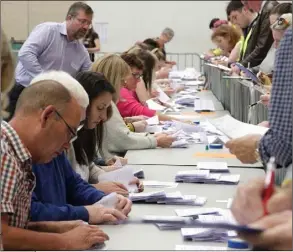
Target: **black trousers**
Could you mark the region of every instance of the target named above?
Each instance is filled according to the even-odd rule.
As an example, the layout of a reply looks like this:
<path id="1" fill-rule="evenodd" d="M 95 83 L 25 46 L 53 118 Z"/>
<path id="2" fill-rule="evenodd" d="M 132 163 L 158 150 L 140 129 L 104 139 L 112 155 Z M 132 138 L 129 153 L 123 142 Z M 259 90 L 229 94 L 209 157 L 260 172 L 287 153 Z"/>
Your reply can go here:
<path id="1" fill-rule="evenodd" d="M 9 104 L 7 108 L 7 110 L 9 113 L 10 114 L 8 118 L 5 119 L 5 121 L 8 121 L 13 117 L 15 110 L 18 99 L 20 95 L 21 94 L 25 87 L 16 82 L 15 83 L 15 84 L 11 90 L 10 90 L 8 94 L 9 100 Z"/>

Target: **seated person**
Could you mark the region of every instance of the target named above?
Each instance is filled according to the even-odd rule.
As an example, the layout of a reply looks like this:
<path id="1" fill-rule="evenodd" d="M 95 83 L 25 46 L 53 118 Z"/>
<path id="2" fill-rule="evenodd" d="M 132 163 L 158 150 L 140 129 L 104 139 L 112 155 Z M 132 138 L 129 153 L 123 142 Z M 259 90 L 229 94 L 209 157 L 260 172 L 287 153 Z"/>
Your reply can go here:
<path id="1" fill-rule="evenodd" d="M 148 52 L 144 51 L 139 51 L 141 52 L 137 52 L 141 59 L 144 60 L 143 62 L 137 57 L 135 53 L 123 54 L 122 53 L 121 58 L 128 64 L 131 69 L 132 74 L 125 80 L 124 87 L 121 88 L 120 93 L 120 98 L 117 104 L 117 107 L 122 117 L 128 117 L 142 115 L 146 116 L 151 117 L 158 115 L 160 121 L 169 121 L 174 120 L 174 118 L 160 113 L 154 110 L 149 109 L 148 107 L 141 104 L 138 100 L 135 91 L 137 89 L 137 85 L 140 81 L 140 76 L 147 75 L 147 69 L 148 65 L 146 60 Z M 151 55 L 148 56 L 151 57 Z"/>
<path id="2" fill-rule="evenodd" d="M 129 131 L 124 122 L 115 103 L 119 100 L 119 96 L 120 90 L 129 76 L 131 75 L 131 69 L 123 59 L 117 55 L 113 54 L 109 54 L 98 59 L 93 65 L 91 71 L 102 73 L 115 89 L 115 94 L 113 97 L 112 105 L 113 113 L 112 117 L 106 122 L 105 122 L 103 138 L 103 144 L 101 153 L 106 162 L 111 159 L 116 155 L 121 155 L 123 156 L 126 151 L 132 149 L 146 149 L 160 147 L 170 147 L 175 138 L 173 138 L 164 134 L 159 134 L 155 136 L 148 133 L 137 133 Z"/>
<path id="3" fill-rule="evenodd" d="M 39 163 L 49 162 L 60 150 L 68 148 L 71 137 L 66 127 L 57 116 L 57 109 L 71 124 L 73 129 L 77 128 L 82 117 L 82 111 L 76 99 L 72 97 L 69 91 L 56 81 L 47 80 L 39 82 L 32 86 L 28 87 L 23 91 L 18 100 L 15 113 L 12 119 L 9 123 L 2 121 L 1 128 L 1 210 L 1 225 L 2 237 L 1 248 L 8 250 L 81 250 L 88 249 L 96 243 L 101 243 L 109 239 L 107 235 L 96 226 L 84 225 L 81 221 L 67 222 L 31 222 L 30 215 L 31 198 L 36 181 L 32 171 L 32 162 Z M 13 68 L 4 68 L 13 65 L 10 57 L 2 57 L 8 54 L 9 46 L 2 33 L 1 39 L 1 61 L 1 81 L 6 87 L 12 82 Z M 81 87 L 77 91 L 86 93 Z M 108 212 L 114 220 L 118 220 Z M 84 102 L 88 104 L 88 99 Z"/>
<path id="4" fill-rule="evenodd" d="M 118 203 L 116 207 L 119 211 L 105 208 L 100 205 L 93 205 L 105 196 L 104 192 L 98 190 L 82 179 L 72 168 L 64 153 L 65 149 L 61 149 L 53 156 L 57 156 L 51 161 L 44 164 L 33 164 L 33 171 L 37 182 L 33 193 L 31 207 L 31 217 L 33 221 L 54 221 L 81 220 L 95 224 L 109 221 L 109 219 L 125 219 L 131 208 L 131 202 L 125 197 L 118 195 Z M 76 139 L 78 131 L 84 126 L 85 112 L 88 106 L 88 95 L 78 81 L 74 80 L 71 76 L 63 72 L 53 72 L 54 80 L 60 80 L 60 83 L 69 90 L 70 94 L 75 98 L 83 114 L 82 123 L 75 131 L 68 120 L 67 122 L 58 111 L 56 115 L 67 128 L 71 143 Z M 32 86 L 39 82 L 38 80 L 49 78 L 50 74 L 43 73 L 32 80 L 31 85 Z M 84 92 L 82 93 L 78 92 L 81 87 Z"/>

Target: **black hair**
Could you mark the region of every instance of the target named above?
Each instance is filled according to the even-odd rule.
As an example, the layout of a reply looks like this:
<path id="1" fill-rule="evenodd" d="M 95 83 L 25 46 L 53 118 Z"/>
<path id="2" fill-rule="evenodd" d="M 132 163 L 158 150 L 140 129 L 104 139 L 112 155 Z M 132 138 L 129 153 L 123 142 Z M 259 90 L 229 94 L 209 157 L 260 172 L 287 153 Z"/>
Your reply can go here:
<path id="1" fill-rule="evenodd" d="M 210 21 L 209 25 L 209 29 L 210 29 L 214 28 L 214 24 L 221 19 L 217 18 L 214 18 Z"/>
<path id="2" fill-rule="evenodd" d="M 69 16 L 77 16 L 79 10 L 83 10 L 84 11 L 86 15 L 93 15 L 94 12 L 93 11 L 91 7 L 85 3 L 83 2 L 76 2 L 74 3 L 70 6 L 66 16 L 66 18 Z"/>
<path id="3" fill-rule="evenodd" d="M 160 48 L 160 45 L 159 44 L 156 40 L 149 38 L 147 39 L 146 39 L 142 42 L 146 45 L 147 45 L 149 51 L 151 51 L 156 48 Z"/>
<path id="4" fill-rule="evenodd" d="M 73 143 L 77 163 L 81 165 L 87 165 L 92 162 L 97 156 L 97 146 L 100 150 L 102 145 L 103 128 L 103 124 L 101 123 L 94 129 L 88 129 L 84 126 L 78 133 L 78 138 Z M 91 106 L 92 101 L 104 93 L 107 92 L 113 95 L 115 91 L 114 87 L 107 81 L 103 74 L 89 71 L 85 71 L 77 74 L 76 79 L 83 87 L 87 93 L 89 98 L 89 105 L 87 109 L 87 116 Z M 112 114 L 112 109 L 110 105 L 107 112 L 107 118 L 109 119 Z"/>
<path id="5" fill-rule="evenodd" d="M 291 13 L 292 13 L 292 3 L 281 3 L 272 8 L 272 11 L 271 9 L 270 15 L 271 15 L 275 14 L 280 16 L 284 14 Z"/>
<path id="6" fill-rule="evenodd" d="M 230 1 L 226 8 L 226 13 L 228 17 L 229 17 L 232 11 L 241 11 L 244 6 L 242 2 L 240 1 L 242 0 L 234 0 Z"/>

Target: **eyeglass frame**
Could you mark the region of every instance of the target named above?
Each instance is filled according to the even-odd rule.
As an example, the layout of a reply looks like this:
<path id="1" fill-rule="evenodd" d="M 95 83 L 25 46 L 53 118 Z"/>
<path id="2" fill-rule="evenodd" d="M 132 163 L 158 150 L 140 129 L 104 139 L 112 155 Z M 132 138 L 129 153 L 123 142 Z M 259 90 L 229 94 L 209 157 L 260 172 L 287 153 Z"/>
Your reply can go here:
<path id="1" fill-rule="evenodd" d="M 277 29 L 274 27 L 278 25 L 279 26 L 285 25 L 284 29 L 285 27 L 285 29 L 289 27 L 290 25 L 288 21 L 284 18 L 283 17 L 279 17 L 270 27 L 272 29 L 279 30 L 283 30 L 281 29 Z"/>
<path id="2" fill-rule="evenodd" d="M 72 129 L 72 128 L 66 121 L 62 116 L 57 110 L 54 110 L 57 115 L 64 123 L 66 125 L 72 136 L 69 141 L 69 143 L 70 143 L 74 142 L 77 138 L 77 132 L 83 128 L 84 124 L 80 124 L 77 129 L 76 132 Z"/>
<path id="3" fill-rule="evenodd" d="M 142 75 L 144 74 L 134 73 L 133 72 L 131 73 L 134 78 L 139 79 L 144 76 Z"/>

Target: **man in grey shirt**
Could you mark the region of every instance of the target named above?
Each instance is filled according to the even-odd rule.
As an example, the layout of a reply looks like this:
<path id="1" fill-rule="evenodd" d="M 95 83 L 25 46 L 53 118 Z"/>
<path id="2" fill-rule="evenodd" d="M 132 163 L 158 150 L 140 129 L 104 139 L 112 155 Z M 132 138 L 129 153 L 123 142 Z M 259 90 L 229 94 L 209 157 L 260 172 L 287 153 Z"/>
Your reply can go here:
<path id="1" fill-rule="evenodd" d="M 83 38 L 92 24 L 93 11 L 90 6 L 82 2 L 77 2 L 71 5 L 66 16 L 66 21 L 62 23 L 47 22 L 37 25 L 26 40 L 19 52 L 18 57 L 18 62 L 15 73 L 15 85 L 9 94 L 10 102 L 8 109 L 10 113 L 10 118 L 13 116 L 16 104 L 19 96 L 25 87 L 28 86 L 31 81 L 34 77 L 42 72 L 50 70 L 62 70 L 72 75 L 76 75 L 80 71 L 89 70 L 91 66 L 91 62 L 87 51 L 82 43 L 79 39 Z"/>

